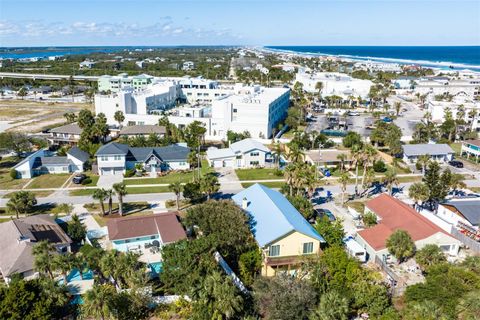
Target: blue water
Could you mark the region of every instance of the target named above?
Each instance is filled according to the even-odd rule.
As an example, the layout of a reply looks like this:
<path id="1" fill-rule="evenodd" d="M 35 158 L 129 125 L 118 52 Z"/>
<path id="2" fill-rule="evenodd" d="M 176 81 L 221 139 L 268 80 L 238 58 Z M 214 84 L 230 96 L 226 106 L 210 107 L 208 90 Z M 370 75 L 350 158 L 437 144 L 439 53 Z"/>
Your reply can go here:
<path id="1" fill-rule="evenodd" d="M 0 48 L 0 58 L 9 59 L 32 58 L 36 57 L 43 58 L 56 56 L 73 55 L 84 55 L 92 53 L 105 53 L 118 52 L 126 50 L 133 50 L 137 47 L 116 46 L 114 47 L 40 47 L 30 48 L 26 47 L 10 48 Z"/>
<path id="2" fill-rule="evenodd" d="M 162 262 L 155 262 L 153 263 L 149 263 L 148 265 L 151 271 L 151 276 L 154 277 L 158 277 L 159 275 L 162 271 L 163 266 Z"/>
<path id="3" fill-rule="evenodd" d="M 468 69 L 480 71 L 480 46 L 268 46 L 265 48 L 283 51 L 319 55 L 332 55 L 359 60 L 370 60 L 386 62 L 393 62 L 407 64 L 413 63 L 431 67 L 446 68 L 452 66 L 456 69 Z"/>

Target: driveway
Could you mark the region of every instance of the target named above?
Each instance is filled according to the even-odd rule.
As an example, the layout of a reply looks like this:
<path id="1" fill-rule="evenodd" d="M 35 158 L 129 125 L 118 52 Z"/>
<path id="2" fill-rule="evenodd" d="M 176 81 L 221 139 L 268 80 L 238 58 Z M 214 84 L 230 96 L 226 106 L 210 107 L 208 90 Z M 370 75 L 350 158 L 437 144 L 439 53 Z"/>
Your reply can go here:
<path id="1" fill-rule="evenodd" d="M 101 175 L 98 180 L 97 185 L 99 188 L 110 189 L 113 187 L 113 184 L 122 182 L 123 180 L 123 176 L 121 175 Z"/>
<path id="2" fill-rule="evenodd" d="M 238 192 L 238 190 L 242 190 L 243 188 L 233 168 L 215 168 L 215 170 L 218 174 L 218 178 L 220 185 L 220 191 L 224 193 L 228 193 L 233 191 Z"/>

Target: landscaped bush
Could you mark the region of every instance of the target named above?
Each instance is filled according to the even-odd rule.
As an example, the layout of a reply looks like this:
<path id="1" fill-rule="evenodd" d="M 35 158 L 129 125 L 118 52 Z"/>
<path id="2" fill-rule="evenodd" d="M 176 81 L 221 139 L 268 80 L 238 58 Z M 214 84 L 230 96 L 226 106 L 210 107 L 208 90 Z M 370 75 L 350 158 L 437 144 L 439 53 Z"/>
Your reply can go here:
<path id="1" fill-rule="evenodd" d="M 136 170 L 134 169 L 130 169 L 126 170 L 126 171 L 124 175 L 124 177 L 133 177 L 135 174 Z"/>
<path id="2" fill-rule="evenodd" d="M 17 179 L 17 173 L 15 169 L 11 169 L 9 173 L 10 177 L 13 179 Z"/>
<path id="3" fill-rule="evenodd" d="M 283 176 L 283 171 L 279 169 L 275 169 L 273 173 L 274 173 L 275 176 Z"/>
<path id="4" fill-rule="evenodd" d="M 386 172 L 387 170 L 386 164 L 381 160 L 380 160 L 373 162 L 373 168 L 376 173 Z"/>
<path id="5" fill-rule="evenodd" d="M 81 184 L 83 185 L 87 185 L 92 183 L 92 179 L 89 177 L 88 177 L 82 181 Z"/>

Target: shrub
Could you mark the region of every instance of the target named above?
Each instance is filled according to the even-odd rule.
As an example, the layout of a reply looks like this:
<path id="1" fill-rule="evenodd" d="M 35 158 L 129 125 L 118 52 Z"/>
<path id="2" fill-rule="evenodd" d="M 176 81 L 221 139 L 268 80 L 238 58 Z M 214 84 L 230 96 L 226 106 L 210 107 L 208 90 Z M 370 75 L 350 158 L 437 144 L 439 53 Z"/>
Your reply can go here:
<path id="1" fill-rule="evenodd" d="M 133 177 L 135 174 L 136 170 L 134 169 L 130 169 L 126 170 L 126 171 L 124 175 L 124 177 Z"/>
<path id="2" fill-rule="evenodd" d="M 377 218 L 375 214 L 371 212 L 368 212 L 362 216 L 362 220 L 364 224 L 366 227 L 370 227 L 376 224 L 377 224 Z"/>
<path id="3" fill-rule="evenodd" d="M 169 199 L 171 200 L 167 200 L 165 203 L 165 206 L 168 208 L 176 207 L 176 200 L 175 200 Z"/>
<path id="4" fill-rule="evenodd" d="M 381 172 L 386 172 L 387 170 L 386 164 L 381 160 L 380 160 L 373 162 L 373 167 L 374 171 L 378 173 Z"/>
<path id="5" fill-rule="evenodd" d="M 15 169 L 11 169 L 9 173 L 10 177 L 13 179 L 17 179 L 17 171 Z"/>
<path id="6" fill-rule="evenodd" d="M 274 173 L 275 176 L 283 176 L 283 171 L 279 169 L 275 169 L 273 173 Z"/>
<path id="7" fill-rule="evenodd" d="M 92 183 L 92 179 L 89 177 L 88 177 L 81 182 L 82 185 L 86 185 Z"/>

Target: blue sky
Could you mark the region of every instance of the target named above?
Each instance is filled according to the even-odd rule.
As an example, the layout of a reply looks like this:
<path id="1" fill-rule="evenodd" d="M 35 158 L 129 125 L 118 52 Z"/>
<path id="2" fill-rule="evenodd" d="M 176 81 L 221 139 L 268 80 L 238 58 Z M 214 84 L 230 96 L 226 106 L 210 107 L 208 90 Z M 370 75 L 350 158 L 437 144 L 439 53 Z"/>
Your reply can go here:
<path id="1" fill-rule="evenodd" d="M 11 0 L 0 0 L 0 46 L 100 45 L 300 45 L 480 45 L 480 0 L 465 1 L 381 0 L 374 1 L 346 0 L 325 1 L 321 0 L 211 0 L 207 1 L 165 0 Z"/>

